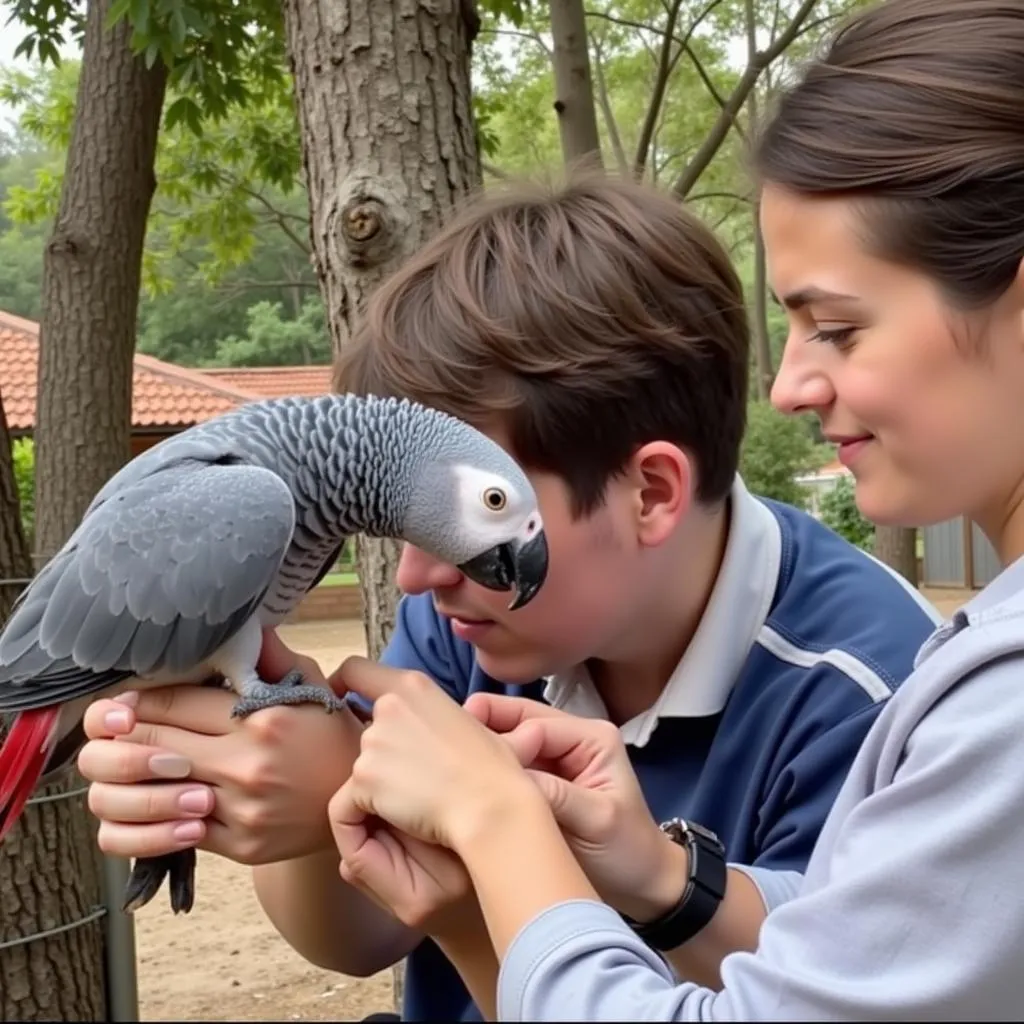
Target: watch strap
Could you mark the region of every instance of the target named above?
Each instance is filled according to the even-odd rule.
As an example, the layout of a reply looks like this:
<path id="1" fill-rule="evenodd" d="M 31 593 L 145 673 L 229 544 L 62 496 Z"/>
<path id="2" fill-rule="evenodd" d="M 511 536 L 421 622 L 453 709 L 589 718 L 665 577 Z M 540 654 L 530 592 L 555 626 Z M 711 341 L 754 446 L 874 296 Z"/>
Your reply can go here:
<path id="1" fill-rule="evenodd" d="M 686 847 L 688 855 L 688 876 L 681 895 L 676 904 L 660 917 L 650 922 L 637 922 L 623 914 L 624 920 L 645 943 L 658 951 L 665 952 L 678 948 L 694 937 L 711 921 L 725 895 L 727 879 L 727 863 L 723 844 L 713 832 L 697 824 L 678 819 L 672 819 L 659 826 L 672 840 Z"/>

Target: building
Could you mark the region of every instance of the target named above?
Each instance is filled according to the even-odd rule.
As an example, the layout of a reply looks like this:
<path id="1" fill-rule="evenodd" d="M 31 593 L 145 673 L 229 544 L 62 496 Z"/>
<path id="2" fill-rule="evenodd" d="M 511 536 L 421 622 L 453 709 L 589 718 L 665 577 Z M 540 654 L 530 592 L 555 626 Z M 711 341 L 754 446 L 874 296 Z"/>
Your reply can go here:
<path id="1" fill-rule="evenodd" d="M 321 394 L 331 390 L 331 366 L 199 370 L 182 367 L 138 352 L 134 357 L 131 438 L 132 457 L 162 439 L 254 399 L 292 394 Z M 39 324 L 0 311 L 0 393 L 12 438 L 31 436 L 35 426 L 39 348 Z"/>

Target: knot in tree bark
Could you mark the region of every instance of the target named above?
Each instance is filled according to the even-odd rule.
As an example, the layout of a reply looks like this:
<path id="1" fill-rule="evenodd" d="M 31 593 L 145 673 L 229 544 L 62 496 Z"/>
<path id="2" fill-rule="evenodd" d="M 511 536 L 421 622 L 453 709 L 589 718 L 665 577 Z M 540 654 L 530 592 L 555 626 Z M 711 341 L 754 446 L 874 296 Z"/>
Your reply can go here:
<path id="1" fill-rule="evenodd" d="M 386 265 L 401 247 L 409 229 L 409 215 L 403 204 L 401 194 L 395 185 L 380 176 L 353 172 L 339 187 L 336 202 L 331 205 L 325 217 L 325 230 L 329 245 L 341 262 L 355 268 L 364 269 Z"/>
<path id="2" fill-rule="evenodd" d="M 360 202 L 352 203 L 343 210 L 343 218 L 342 223 L 343 229 L 350 243 L 363 244 L 373 239 L 382 229 L 382 219 L 384 211 L 380 204 L 372 199 Z"/>

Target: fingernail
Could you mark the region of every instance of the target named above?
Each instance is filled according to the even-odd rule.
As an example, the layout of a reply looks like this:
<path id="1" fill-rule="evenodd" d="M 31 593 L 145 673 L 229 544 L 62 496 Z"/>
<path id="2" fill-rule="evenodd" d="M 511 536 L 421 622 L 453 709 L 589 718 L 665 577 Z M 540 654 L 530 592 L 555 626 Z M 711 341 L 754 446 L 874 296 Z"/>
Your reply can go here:
<path id="1" fill-rule="evenodd" d="M 204 826 L 202 822 L 198 821 L 189 821 L 176 824 L 173 828 L 172 833 L 175 839 L 181 842 L 192 842 L 200 838 L 203 834 Z"/>
<path id="2" fill-rule="evenodd" d="M 130 715 L 128 711 L 115 710 L 106 713 L 104 717 L 104 724 L 106 728 L 113 732 L 128 731 L 131 727 Z"/>
<path id="3" fill-rule="evenodd" d="M 179 798 L 178 803 L 181 810 L 188 813 L 207 814 L 212 808 L 212 795 L 208 790 L 201 788 L 184 791 Z"/>
<path id="4" fill-rule="evenodd" d="M 159 753 L 151 756 L 148 763 L 151 771 L 158 776 L 168 778 L 182 778 L 187 777 L 191 770 L 191 764 L 188 759 L 180 755 L 172 753 Z"/>
<path id="5" fill-rule="evenodd" d="M 118 702 L 130 707 L 134 707 L 137 706 L 139 699 L 139 692 L 130 690 L 117 695 L 113 699 Z"/>

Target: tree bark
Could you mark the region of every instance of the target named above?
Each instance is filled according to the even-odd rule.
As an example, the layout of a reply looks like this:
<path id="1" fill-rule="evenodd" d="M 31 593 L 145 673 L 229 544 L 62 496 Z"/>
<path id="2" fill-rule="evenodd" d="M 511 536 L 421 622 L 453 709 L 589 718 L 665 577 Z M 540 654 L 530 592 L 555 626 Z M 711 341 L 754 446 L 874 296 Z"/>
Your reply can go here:
<path id="1" fill-rule="evenodd" d="M 76 525 L 96 491 L 129 457 L 132 375 L 144 239 L 151 200 L 155 187 L 154 164 L 167 72 L 160 60 L 150 69 L 129 50 L 130 26 L 124 19 L 110 32 L 105 27 L 110 0 L 92 0 L 89 6 L 76 108 L 58 211 L 45 253 L 42 289 L 37 427 L 37 551 L 44 560 L 55 553 Z"/>
<path id="2" fill-rule="evenodd" d="M 15 476 L 11 441 L 3 405 L 2 394 L 0 389 L 0 630 L 8 618 L 22 586 L 3 582 L 30 578 L 32 574 L 32 565 L 29 549 L 22 526 L 19 496 Z"/>
<path id="3" fill-rule="evenodd" d="M 430 5 L 408 0 L 284 0 L 285 29 L 296 98 L 309 203 L 313 256 L 336 353 L 345 346 L 372 290 L 444 222 L 461 199 L 481 184 L 482 176 L 471 104 L 470 47 L 478 25 L 474 6 L 466 0 L 436 0 Z M 400 547 L 395 542 L 360 539 L 357 548 L 369 656 L 377 658 L 392 633 L 398 592 L 394 581 Z M 396 967 L 396 999 L 400 1002 L 402 971 Z"/>
<path id="4" fill-rule="evenodd" d="M 875 531 L 873 551 L 875 557 L 901 574 L 914 586 L 919 586 L 919 569 L 916 549 L 917 529 L 889 526 L 878 526 Z"/>
<path id="5" fill-rule="evenodd" d="M 583 0 L 551 0 L 550 13 L 553 48 L 552 61 L 556 92 L 555 109 L 557 114 L 564 161 L 568 164 L 592 163 L 601 166 L 602 159 L 589 57 L 587 33 Z"/>
<path id="6" fill-rule="evenodd" d="M 767 400 L 771 391 L 773 376 L 768 319 L 767 295 L 768 291 L 765 248 L 760 226 L 760 202 L 756 191 L 751 205 L 754 269 L 754 289 L 753 334 L 756 368 L 756 393 L 759 400 Z M 757 55 L 757 11 L 753 0 L 745 0 L 745 14 L 748 64 L 753 64 Z M 748 138 L 754 138 L 759 130 L 759 101 L 757 83 L 750 90 L 747 102 Z"/>
<path id="7" fill-rule="evenodd" d="M 154 160 L 166 80 L 165 68 L 159 61 L 150 69 L 129 51 L 130 26 L 124 20 L 111 31 L 105 27 L 110 0 L 90 0 L 74 120 L 57 216 L 44 255 L 36 438 L 37 506 L 37 551 L 45 562 L 69 536 L 95 492 L 127 459 L 129 451 L 132 370 L 144 237 L 154 186 Z M 94 821 L 85 804 L 80 777 L 72 769 L 64 779 L 38 792 L 0 848 L 0 1005 L 6 1021 L 109 1020 L 100 871 Z"/>

